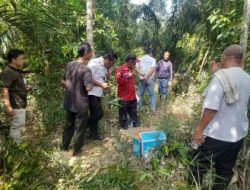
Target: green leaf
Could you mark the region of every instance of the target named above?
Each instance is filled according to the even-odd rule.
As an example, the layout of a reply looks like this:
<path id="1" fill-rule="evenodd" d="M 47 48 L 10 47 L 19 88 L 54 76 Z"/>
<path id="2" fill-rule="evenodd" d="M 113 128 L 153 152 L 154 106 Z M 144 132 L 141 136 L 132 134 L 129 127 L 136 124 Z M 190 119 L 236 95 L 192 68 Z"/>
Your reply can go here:
<path id="1" fill-rule="evenodd" d="M 168 157 L 169 153 L 169 146 L 165 144 L 164 147 L 164 151 L 166 156 L 167 155 Z"/>

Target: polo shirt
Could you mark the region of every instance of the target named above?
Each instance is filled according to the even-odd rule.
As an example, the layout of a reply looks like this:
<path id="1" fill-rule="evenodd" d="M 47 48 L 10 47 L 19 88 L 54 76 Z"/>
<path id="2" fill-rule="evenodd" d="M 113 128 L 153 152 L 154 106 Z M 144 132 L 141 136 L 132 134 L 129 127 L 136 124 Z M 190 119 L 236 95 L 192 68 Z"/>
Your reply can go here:
<path id="1" fill-rule="evenodd" d="M 117 93 L 119 98 L 123 101 L 129 101 L 134 100 L 136 99 L 135 82 L 134 73 L 130 78 L 128 75 L 129 73 L 133 73 L 133 71 L 128 68 L 126 64 L 122 64 L 119 68 L 116 69 L 115 76 L 117 83 L 118 87 L 118 91 Z"/>
<path id="2" fill-rule="evenodd" d="M 25 80 L 22 75 L 23 75 L 23 71 L 20 70 L 15 68 L 10 65 L 8 65 L 3 71 L 0 75 L 0 83 L 2 83 L 0 86 L 7 88 L 8 88 L 10 103 L 13 109 L 25 109 L 27 106 L 27 91 L 25 83 Z"/>
<path id="3" fill-rule="evenodd" d="M 239 91 L 240 96 L 240 100 L 232 104 L 227 104 L 225 94 L 221 85 L 218 79 L 214 76 L 211 81 L 206 91 L 205 102 L 204 100 L 203 109 L 208 108 L 208 109 L 217 110 L 216 114 L 212 121 L 207 125 L 204 131 L 204 135 L 219 140 L 229 142 L 236 142 L 247 136 L 248 130 L 248 126 L 247 107 L 250 95 L 250 78 L 249 74 L 245 72 L 242 68 L 238 67 L 231 67 L 224 70 L 230 80 L 235 84 Z"/>
<path id="4" fill-rule="evenodd" d="M 104 83 L 106 81 L 106 77 L 108 73 L 107 69 L 104 65 L 104 61 L 103 57 L 98 57 L 100 58 L 95 58 L 89 61 L 88 66 L 92 73 L 92 78 L 99 82 Z M 94 96 L 101 97 L 103 93 L 103 88 L 95 85 L 92 89 L 92 90 L 88 92 L 88 95 L 92 95 Z"/>

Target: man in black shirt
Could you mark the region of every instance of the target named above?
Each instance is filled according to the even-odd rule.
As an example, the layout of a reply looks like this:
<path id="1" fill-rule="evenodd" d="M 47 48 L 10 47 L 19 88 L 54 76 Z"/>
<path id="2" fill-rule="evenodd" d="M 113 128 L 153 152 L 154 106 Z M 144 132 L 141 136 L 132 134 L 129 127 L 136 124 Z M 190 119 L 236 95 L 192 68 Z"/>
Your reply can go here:
<path id="1" fill-rule="evenodd" d="M 3 95 L 6 112 L 7 115 L 11 117 L 11 121 L 10 136 L 14 142 L 19 143 L 21 142 L 21 129 L 25 124 L 26 111 L 27 101 L 27 94 L 26 81 L 22 75 L 22 69 L 24 65 L 24 52 L 20 50 L 16 49 L 12 49 L 7 53 L 7 57 L 9 64 L 3 71 L 0 75 L 0 79 L 1 85 L 3 89 Z"/>
<path id="2" fill-rule="evenodd" d="M 77 60 L 69 62 L 66 67 L 65 72 L 63 78 L 63 82 L 65 85 L 65 91 L 64 106 L 67 111 L 66 121 L 66 125 L 63 134 L 61 149 L 63 150 L 67 150 L 70 144 L 72 138 L 74 135 L 74 145 L 73 156 L 74 156 L 81 152 L 81 147 L 82 149 L 84 139 L 84 135 L 88 119 L 88 112 L 89 106 L 88 95 L 88 91 L 92 89 L 93 86 L 92 81 L 92 75 L 90 69 L 86 66 L 86 62 L 91 58 L 92 54 L 92 50 L 90 44 L 85 42 L 81 44 L 78 50 L 78 54 L 79 58 Z"/>

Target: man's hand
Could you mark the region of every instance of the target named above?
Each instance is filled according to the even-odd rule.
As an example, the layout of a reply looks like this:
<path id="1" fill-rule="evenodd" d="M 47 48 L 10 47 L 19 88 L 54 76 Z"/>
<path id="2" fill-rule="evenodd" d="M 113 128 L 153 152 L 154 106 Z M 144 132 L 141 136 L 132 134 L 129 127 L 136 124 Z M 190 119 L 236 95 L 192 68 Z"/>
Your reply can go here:
<path id="1" fill-rule="evenodd" d="M 107 83 L 102 83 L 101 87 L 104 89 L 106 89 L 110 87 L 111 86 Z"/>
<path id="2" fill-rule="evenodd" d="M 201 119 L 199 122 L 199 123 L 196 129 L 195 130 L 193 140 L 199 145 L 201 145 L 204 141 L 204 139 L 203 132 L 208 124 L 209 123 L 212 121 L 215 116 L 217 112 L 217 110 L 213 110 L 211 109 L 205 108 Z"/>
<path id="3" fill-rule="evenodd" d="M 149 76 L 148 75 L 144 75 L 143 80 L 147 81 L 149 78 Z"/>
<path id="4" fill-rule="evenodd" d="M 9 116 L 13 116 L 14 115 L 14 111 L 12 107 L 10 106 L 6 106 L 6 114 Z"/>
<path id="5" fill-rule="evenodd" d="M 29 85 L 27 85 L 26 88 L 27 91 L 31 91 L 33 88 L 33 86 Z"/>
<path id="6" fill-rule="evenodd" d="M 172 86 L 172 82 L 170 80 L 168 83 L 168 86 Z"/>
<path id="7" fill-rule="evenodd" d="M 127 78 L 131 78 L 133 75 L 133 73 L 132 72 L 127 72 L 123 74 L 123 77 L 129 79 Z"/>
<path id="8" fill-rule="evenodd" d="M 200 146 L 203 142 L 204 144 L 204 139 L 203 130 L 200 130 L 198 126 L 195 131 L 193 139 L 195 142 L 196 143 Z"/>

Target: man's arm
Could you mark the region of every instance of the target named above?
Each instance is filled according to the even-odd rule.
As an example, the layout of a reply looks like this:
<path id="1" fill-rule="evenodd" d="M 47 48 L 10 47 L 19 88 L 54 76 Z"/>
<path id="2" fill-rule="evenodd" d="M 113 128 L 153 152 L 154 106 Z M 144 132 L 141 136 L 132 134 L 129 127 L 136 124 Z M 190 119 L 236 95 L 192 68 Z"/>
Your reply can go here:
<path id="1" fill-rule="evenodd" d="M 109 88 L 109 84 L 104 82 L 100 82 L 94 79 L 92 79 L 93 82 L 95 86 L 98 86 L 104 89 Z"/>
<path id="2" fill-rule="evenodd" d="M 6 109 L 6 113 L 10 116 L 14 115 L 12 105 L 11 107 L 9 96 L 9 92 L 8 88 L 3 88 L 3 94 L 4 102 Z"/>
<path id="3" fill-rule="evenodd" d="M 141 70 L 139 65 L 136 65 L 136 73 L 137 71 L 138 75 L 143 76 L 144 76 L 144 75 Z"/>
<path id="4" fill-rule="evenodd" d="M 152 67 L 151 67 L 147 74 L 144 76 L 145 80 L 146 80 L 155 72 L 155 68 L 157 67 L 154 66 Z"/>
<path id="5" fill-rule="evenodd" d="M 84 84 L 86 91 L 88 91 L 92 90 L 93 86 L 92 74 L 90 69 L 88 70 L 87 70 L 83 77 Z"/>
<path id="6" fill-rule="evenodd" d="M 172 81 L 173 77 L 173 66 L 171 61 L 170 63 L 170 81 Z"/>
<path id="7" fill-rule="evenodd" d="M 173 73 L 173 69 L 172 62 L 170 62 L 170 79 L 168 83 L 169 87 L 170 86 L 172 85 Z"/>
<path id="8" fill-rule="evenodd" d="M 122 71 L 118 71 L 120 70 L 116 71 L 115 76 L 117 83 L 117 84 L 122 85 L 126 85 L 124 84 L 128 83 L 129 79 L 132 75 L 133 74 L 129 72 L 125 73 L 122 73 Z"/>
<path id="9" fill-rule="evenodd" d="M 204 130 L 208 124 L 212 121 L 215 116 L 217 112 L 217 110 L 214 110 L 205 108 L 204 112 L 203 113 L 202 117 L 199 122 L 195 130 L 194 137 L 194 141 L 199 145 L 200 145 L 204 142 L 203 133 Z"/>

